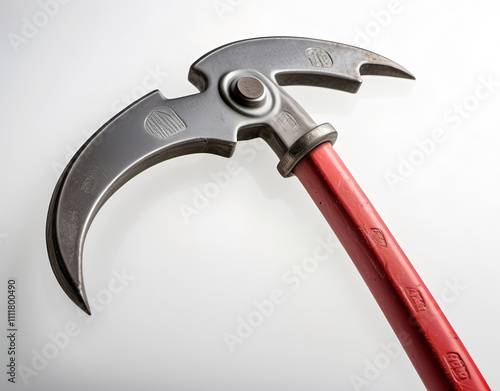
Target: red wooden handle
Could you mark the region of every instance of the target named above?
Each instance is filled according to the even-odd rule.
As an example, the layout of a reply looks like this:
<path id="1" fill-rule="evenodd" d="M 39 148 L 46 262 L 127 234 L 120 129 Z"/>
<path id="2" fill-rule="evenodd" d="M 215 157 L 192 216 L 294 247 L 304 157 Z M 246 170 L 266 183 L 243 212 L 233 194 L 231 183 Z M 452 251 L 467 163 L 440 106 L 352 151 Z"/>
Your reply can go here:
<path id="1" fill-rule="evenodd" d="M 404 253 L 366 196 L 330 144 L 326 143 L 317 147 L 298 163 L 293 171 L 307 190 L 345 248 L 379 305 L 400 341 L 423 382 L 428 390 L 490 390 L 482 375 L 429 291 Z"/>

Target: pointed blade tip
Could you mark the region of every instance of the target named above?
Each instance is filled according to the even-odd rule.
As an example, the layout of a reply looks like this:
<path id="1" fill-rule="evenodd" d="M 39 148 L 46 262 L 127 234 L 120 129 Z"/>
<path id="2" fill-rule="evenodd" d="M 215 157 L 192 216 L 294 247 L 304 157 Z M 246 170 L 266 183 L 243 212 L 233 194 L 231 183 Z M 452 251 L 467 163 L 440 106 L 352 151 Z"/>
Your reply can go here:
<path id="1" fill-rule="evenodd" d="M 399 77 L 408 79 L 412 80 L 416 80 L 416 78 L 413 74 L 403 67 L 400 66 L 399 71 L 400 71 L 400 75 Z"/>
<path id="2" fill-rule="evenodd" d="M 83 284 L 83 281 L 79 281 L 75 282 L 68 272 L 67 264 L 61 259 L 56 254 L 53 250 L 54 247 L 52 242 L 49 242 L 49 260 L 56 279 L 63 290 L 70 299 L 75 304 L 83 311 L 87 314 L 91 315 L 90 307 Z"/>
<path id="3" fill-rule="evenodd" d="M 85 313 L 90 316 L 91 315 L 91 311 L 90 307 L 85 290 L 83 286 L 83 282 L 78 286 L 78 287 L 66 284 L 60 284 L 66 294 L 72 301 L 75 304 Z"/>
<path id="4" fill-rule="evenodd" d="M 88 315 L 91 315 L 91 311 L 87 296 L 83 285 L 83 281 L 81 281 L 78 286 L 74 286 L 70 285 L 62 286 L 64 291 L 67 295 L 73 302 L 75 304 L 84 312 Z"/>
<path id="5" fill-rule="evenodd" d="M 416 80 L 416 77 L 412 73 L 402 66 L 390 60 L 385 59 L 382 61 L 370 61 L 364 62 L 359 68 L 359 72 L 361 76 L 366 75 L 385 76 Z"/>
<path id="6" fill-rule="evenodd" d="M 87 297 L 81 296 L 81 301 L 77 302 L 74 300 L 73 300 L 78 307 L 84 312 L 88 315 L 91 316 L 91 310 L 88 302 L 86 298 Z"/>

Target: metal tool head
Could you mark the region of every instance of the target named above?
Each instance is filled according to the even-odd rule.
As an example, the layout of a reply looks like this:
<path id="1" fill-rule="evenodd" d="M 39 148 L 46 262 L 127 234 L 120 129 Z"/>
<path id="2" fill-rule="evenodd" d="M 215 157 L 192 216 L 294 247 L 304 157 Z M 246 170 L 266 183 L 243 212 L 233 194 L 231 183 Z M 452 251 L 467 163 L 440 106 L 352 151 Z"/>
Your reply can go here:
<path id="1" fill-rule="evenodd" d="M 303 85 L 327 87 L 354 93 L 360 88 L 362 75 L 381 75 L 412 79 L 413 75 L 404 68 L 389 59 L 362 49 L 337 43 L 313 39 L 286 37 L 271 37 L 240 41 L 217 48 L 199 59 L 191 66 L 188 77 L 201 93 L 175 99 L 165 99 L 159 91 L 154 91 L 138 100 L 111 119 L 84 144 L 69 163 L 58 181 L 49 207 L 46 234 L 49 259 L 56 278 L 71 300 L 87 313 L 91 311 L 84 288 L 82 268 L 82 253 L 86 234 L 97 211 L 115 191 L 131 178 L 156 163 L 181 155 L 204 152 L 230 157 L 238 140 L 260 137 L 266 140 L 280 158 L 278 169 L 283 176 L 290 176 L 296 163 L 312 149 L 324 141 L 335 142 L 336 132 L 330 124 L 317 125 L 307 114 L 281 87 L 287 85 Z"/>

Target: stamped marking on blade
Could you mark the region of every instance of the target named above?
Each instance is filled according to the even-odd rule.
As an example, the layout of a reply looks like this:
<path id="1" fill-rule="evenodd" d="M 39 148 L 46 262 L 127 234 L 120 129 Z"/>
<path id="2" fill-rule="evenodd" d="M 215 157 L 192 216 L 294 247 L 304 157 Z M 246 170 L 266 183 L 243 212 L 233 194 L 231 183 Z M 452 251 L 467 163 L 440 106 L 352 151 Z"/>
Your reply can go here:
<path id="1" fill-rule="evenodd" d="M 306 50 L 306 54 L 309 60 L 314 67 L 323 68 L 329 68 L 333 65 L 333 61 L 327 51 L 321 48 L 309 48 Z"/>
<path id="2" fill-rule="evenodd" d="M 448 352 L 445 357 L 448 364 L 451 370 L 454 375 L 459 381 L 463 381 L 470 378 L 467 368 L 464 362 L 459 354 L 455 352 Z"/>
<path id="3" fill-rule="evenodd" d="M 94 190 L 97 185 L 98 181 L 97 177 L 91 174 L 87 176 L 80 187 L 81 190 L 85 193 L 89 194 L 93 194 Z"/>
<path id="4" fill-rule="evenodd" d="M 156 137 L 163 139 L 167 138 L 186 129 L 186 125 L 184 123 L 174 111 L 169 108 L 162 107 L 153 110 L 147 117 L 145 121 L 144 126 L 147 132 Z"/>
<path id="5" fill-rule="evenodd" d="M 282 127 L 285 131 L 291 131 L 298 126 L 298 124 L 296 120 L 292 114 L 286 111 L 282 111 L 277 118 L 277 120 Z"/>
<path id="6" fill-rule="evenodd" d="M 94 167 L 86 172 L 84 176 L 82 177 L 83 181 L 80 185 L 80 190 L 84 193 L 91 195 L 94 195 L 95 189 L 104 184 L 108 182 L 108 178 L 104 171 L 99 169 L 99 167 Z"/>
<path id="7" fill-rule="evenodd" d="M 407 296 L 408 296 L 415 311 L 418 312 L 425 311 L 427 308 L 426 303 L 420 291 L 416 288 L 407 287 L 406 290 Z"/>

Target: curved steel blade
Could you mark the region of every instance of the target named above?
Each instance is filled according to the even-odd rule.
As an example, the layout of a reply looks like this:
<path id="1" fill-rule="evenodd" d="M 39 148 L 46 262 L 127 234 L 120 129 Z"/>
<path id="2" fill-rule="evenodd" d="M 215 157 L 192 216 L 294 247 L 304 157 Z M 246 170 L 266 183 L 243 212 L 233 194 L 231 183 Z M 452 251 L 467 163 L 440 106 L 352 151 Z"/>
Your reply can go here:
<path id="1" fill-rule="evenodd" d="M 236 142 L 236 121 L 226 121 L 231 113 L 220 116 L 221 104 L 217 97 L 205 92 L 178 99 L 166 100 L 157 90 L 139 100 L 114 117 L 90 138 L 69 163 L 56 186 L 49 208 L 46 234 L 49 257 L 53 271 L 64 291 L 81 309 L 90 314 L 90 309 L 85 292 L 82 273 L 82 251 L 86 234 L 95 215 L 108 198 L 122 185 L 138 173 L 159 162 L 176 156 L 202 152 L 213 153 L 228 157 L 232 155 Z M 193 116 L 193 112 L 203 113 Z"/>

